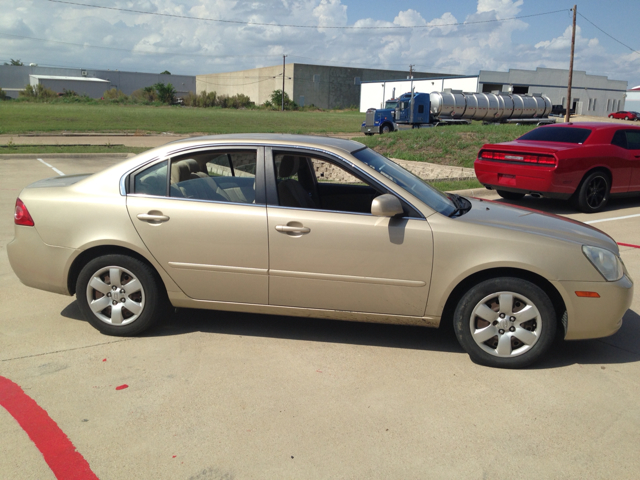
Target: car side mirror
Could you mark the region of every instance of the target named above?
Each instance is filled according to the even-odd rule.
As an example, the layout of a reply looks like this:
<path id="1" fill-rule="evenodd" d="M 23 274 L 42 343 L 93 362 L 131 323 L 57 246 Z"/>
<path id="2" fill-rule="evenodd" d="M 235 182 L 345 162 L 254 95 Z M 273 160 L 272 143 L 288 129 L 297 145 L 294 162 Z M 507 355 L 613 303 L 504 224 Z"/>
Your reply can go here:
<path id="1" fill-rule="evenodd" d="M 404 213 L 401 203 L 398 198 L 390 194 L 383 194 L 373 199 L 371 207 L 371 213 L 376 216 L 387 217 L 392 217 Z"/>

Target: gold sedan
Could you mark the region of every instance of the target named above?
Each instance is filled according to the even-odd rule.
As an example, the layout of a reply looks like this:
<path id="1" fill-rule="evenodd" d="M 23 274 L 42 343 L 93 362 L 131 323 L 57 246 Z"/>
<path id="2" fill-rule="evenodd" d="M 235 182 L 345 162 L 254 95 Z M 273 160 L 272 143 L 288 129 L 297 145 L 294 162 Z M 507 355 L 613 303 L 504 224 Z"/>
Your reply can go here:
<path id="1" fill-rule="evenodd" d="M 437 327 L 451 321 L 461 345 L 476 363 L 497 367 L 516 368 L 529 365 L 546 353 L 559 329 L 568 340 L 604 337 L 616 332 L 632 300 L 633 284 L 621 260 L 616 242 L 598 229 L 559 217 L 472 198 L 442 194 L 386 158 L 356 142 L 330 138 L 283 135 L 230 135 L 204 137 L 175 142 L 142 154 L 93 175 L 65 176 L 35 182 L 20 193 L 15 210 L 15 239 L 7 246 L 11 266 L 24 285 L 76 297 L 84 316 L 104 334 L 126 336 L 141 333 L 173 307 L 182 307 Z"/>

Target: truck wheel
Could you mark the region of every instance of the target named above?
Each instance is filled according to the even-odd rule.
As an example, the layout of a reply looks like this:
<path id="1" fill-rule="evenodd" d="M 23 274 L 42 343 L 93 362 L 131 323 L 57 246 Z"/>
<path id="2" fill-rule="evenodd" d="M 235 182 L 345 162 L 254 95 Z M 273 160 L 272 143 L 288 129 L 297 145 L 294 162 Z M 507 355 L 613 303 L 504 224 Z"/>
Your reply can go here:
<path id="1" fill-rule="evenodd" d="M 384 134 L 390 133 L 392 130 L 389 124 L 384 124 L 381 129 L 381 133 Z"/>
<path id="2" fill-rule="evenodd" d="M 526 194 L 520 193 L 512 192 L 501 190 L 496 190 L 499 196 L 500 196 L 505 199 L 510 200 L 518 200 L 522 199 L 525 195 Z"/>

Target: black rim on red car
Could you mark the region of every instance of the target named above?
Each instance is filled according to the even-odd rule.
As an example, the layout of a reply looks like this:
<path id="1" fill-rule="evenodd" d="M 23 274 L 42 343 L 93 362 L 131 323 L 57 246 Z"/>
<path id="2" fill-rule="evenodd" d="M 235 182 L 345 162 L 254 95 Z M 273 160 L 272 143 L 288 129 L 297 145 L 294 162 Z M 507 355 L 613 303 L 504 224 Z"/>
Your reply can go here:
<path id="1" fill-rule="evenodd" d="M 601 176 L 597 176 L 591 180 L 588 186 L 586 200 L 589 207 L 595 209 L 601 206 L 605 199 L 607 190 L 607 183 L 605 179 Z"/>

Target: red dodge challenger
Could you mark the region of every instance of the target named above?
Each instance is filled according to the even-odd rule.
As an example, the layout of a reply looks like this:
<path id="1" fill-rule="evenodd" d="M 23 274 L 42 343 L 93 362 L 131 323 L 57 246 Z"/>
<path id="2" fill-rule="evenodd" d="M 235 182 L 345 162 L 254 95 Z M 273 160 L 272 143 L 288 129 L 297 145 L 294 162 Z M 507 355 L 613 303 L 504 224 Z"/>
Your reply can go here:
<path id="1" fill-rule="evenodd" d="M 559 199 L 570 199 L 577 208 L 588 213 L 600 211 L 606 204 L 610 196 L 626 195 L 640 192 L 640 127 L 608 123 L 584 122 L 542 126 L 532 130 L 514 141 L 496 144 L 485 144 L 480 151 L 474 165 L 477 179 L 489 189 L 495 189 L 499 195 L 506 199 L 517 200 L 528 194 Z"/>

